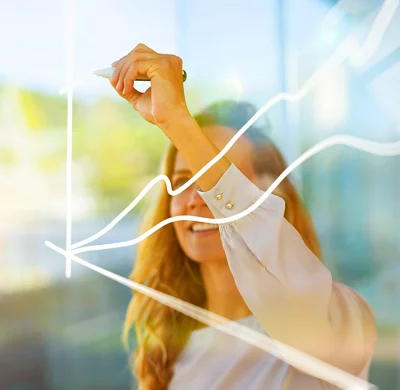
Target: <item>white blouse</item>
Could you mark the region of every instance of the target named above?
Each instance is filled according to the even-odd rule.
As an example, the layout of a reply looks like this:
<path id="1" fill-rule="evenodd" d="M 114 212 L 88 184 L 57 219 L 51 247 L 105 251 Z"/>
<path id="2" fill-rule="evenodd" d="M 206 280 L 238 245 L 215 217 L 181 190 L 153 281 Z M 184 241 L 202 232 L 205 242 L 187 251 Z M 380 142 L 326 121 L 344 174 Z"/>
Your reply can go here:
<path id="1" fill-rule="evenodd" d="M 271 194 L 256 210 L 236 221 L 219 225 L 220 236 L 230 269 L 240 292 L 253 315 L 237 321 L 292 346 L 362 378 L 367 380 L 370 363 L 376 338 L 376 329 L 374 315 L 368 303 L 353 289 L 333 280 L 329 270 L 308 248 L 295 228 L 284 218 L 285 202 L 281 197 Z M 245 390 L 296 390 L 336 389 L 336 387 L 302 372 L 264 351 L 213 328 L 203 328 L 193 332 L 174 367 L 174 374 L 169 386 L 170 390 L 215 390 L 220 389 Z M 198 191 L 216 218 L 230 217 L 246 209 L 265 193 L 254 184 L 232 163 L 214 187 L 206 192 Z M 229 202 L 233 207 L 226 206 Z"/>

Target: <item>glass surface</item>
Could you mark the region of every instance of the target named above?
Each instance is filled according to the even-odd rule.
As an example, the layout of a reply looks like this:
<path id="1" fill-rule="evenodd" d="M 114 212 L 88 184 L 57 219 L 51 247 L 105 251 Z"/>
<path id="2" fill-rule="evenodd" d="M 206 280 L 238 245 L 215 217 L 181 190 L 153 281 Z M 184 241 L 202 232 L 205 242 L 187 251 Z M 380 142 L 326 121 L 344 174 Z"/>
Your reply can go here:
<path id="1" fill-rule="evenodd" d="M 331 55 L 345 38 L 352 34 L 364 43 L 381 2 L 337 2 L 318 0 L 270 0 L 214 1 L 154 0 L 150 2 L 127 0 L 70 2 L 37 0 L 33 3 L 3 2 L 0 20 L 0 89 L 0 390 L 128 389 L 135 385 L 121 341 L 122 324 L 131 293 L 128 288 L 73 262 L 71 279 L 65 279 L 65 258 L 43 244 L 47 239 L 64 249 L 66 233 L 66 173 L 67 95 L 58 93 L 68 85 L 68 42 L 74 35 L 73 87 L 72 242 L 77 242 L 99 231 L 130 203 L 157 173 L 168 141 L 159 129 L 147 123 L 115 93 L 107 81 L 91 74 L 96 69 L 105 68 L 142 42 L 159 52 L 179 55 L 188 74 L 185 91 L 190 112 L 195 113 L 209 103 L 222 99 L 247 100 L 259 108 L 278 93 L 298 91 Z M 324 259 L 336 279 L 353 287 L 367 299 L 375 312 L 379 334 L 369 380 L 381 389 L 400 390 L 400 157 L 382 157 L 339 145 L 313 156 L 290 175 L 311 213 L 322 247 Z M 378 142 L 390 142 L 400 140 L 400 13 L 398 9 L 373 56 L 360 68 L 347 61 L 324 78 L 299 101 L 278 103 L 267 112 L 272 128 L 270 135 L 284 155 L 288 164 L 318 142 L 332 135 L 347 134 Z M 135 247 L 87 253 L 81 258 L 126 277 L 130 275 L 136 254 Z M 123 241 L 137 237 L 142 214 L 150 203 L 150 194 L 131 213 L 96 243 Z"/>

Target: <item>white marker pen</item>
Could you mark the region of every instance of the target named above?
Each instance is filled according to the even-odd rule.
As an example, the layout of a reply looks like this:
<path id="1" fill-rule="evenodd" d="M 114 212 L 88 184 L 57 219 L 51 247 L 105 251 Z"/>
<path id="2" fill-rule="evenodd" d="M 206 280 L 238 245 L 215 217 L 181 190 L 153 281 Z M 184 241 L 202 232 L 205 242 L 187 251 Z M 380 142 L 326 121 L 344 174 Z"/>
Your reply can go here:
<path id="1" fill-rule="evenodd" d="M 100 69 L 93 72 L 95 75 L 109 79 L 114 75 L 116 67 L 110 67 L 108 68 Z M 151 81 L 145 76 L 139 76 L 136 81 Z M 187 77 L 187 74 L 185 70 L 182 70 L 183 82 L 185 82 Z"/>

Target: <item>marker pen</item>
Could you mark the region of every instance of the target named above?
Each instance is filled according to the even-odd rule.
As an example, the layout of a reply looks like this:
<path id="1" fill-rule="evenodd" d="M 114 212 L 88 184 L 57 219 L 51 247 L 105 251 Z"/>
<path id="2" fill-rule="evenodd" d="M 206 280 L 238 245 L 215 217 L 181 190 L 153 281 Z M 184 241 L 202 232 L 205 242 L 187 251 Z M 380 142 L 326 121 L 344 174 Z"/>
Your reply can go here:
<path id="1" fill-rule="evenodd" d="M 95 75 L 109 79 L 113 76 L 116 68 L 114 67 L 110 67 L 108 68 L 97 70 L 93 72 Z M 145 76 L 140 76 L 135 80 L 138 81 L 151 81 Z M 185 82 L 187 78 L 187 74 L 185 70 L 182 70 L 183 81 Z"/>

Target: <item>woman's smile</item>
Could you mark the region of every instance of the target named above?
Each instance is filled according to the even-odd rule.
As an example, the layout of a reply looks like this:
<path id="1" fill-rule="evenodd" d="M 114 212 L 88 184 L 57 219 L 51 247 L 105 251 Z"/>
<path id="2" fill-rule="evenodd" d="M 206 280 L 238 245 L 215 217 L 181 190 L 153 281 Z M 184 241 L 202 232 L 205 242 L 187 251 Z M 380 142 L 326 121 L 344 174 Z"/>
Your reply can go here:
<path id="1" fill-rule="evenodd" d="M 189 230 L 190 234 L 194 237 L 206 237 L 211 236 L 213 235 L 219 231 L 218 226 L 217 224 L 206 223 L 202 222 L 197 222 L 190 226 Z"/>
<path id="2" fill-rule="evenodd" d="M 189 228 L 189 232 L 195 237 L 204 237 L 208 236 L 213 235 L 219 231 L 218 225 L 216 224 L 202 223 L 195 223 Z"/>
<path id="3" fill-rule="evenodd" d="M 204 223 L 198 222 L 200 223 L 195 223 L 191 226 L 190 230 L 195 232 L 209 230 L 218 230 L 218 225 L 216 224 Z"/>

